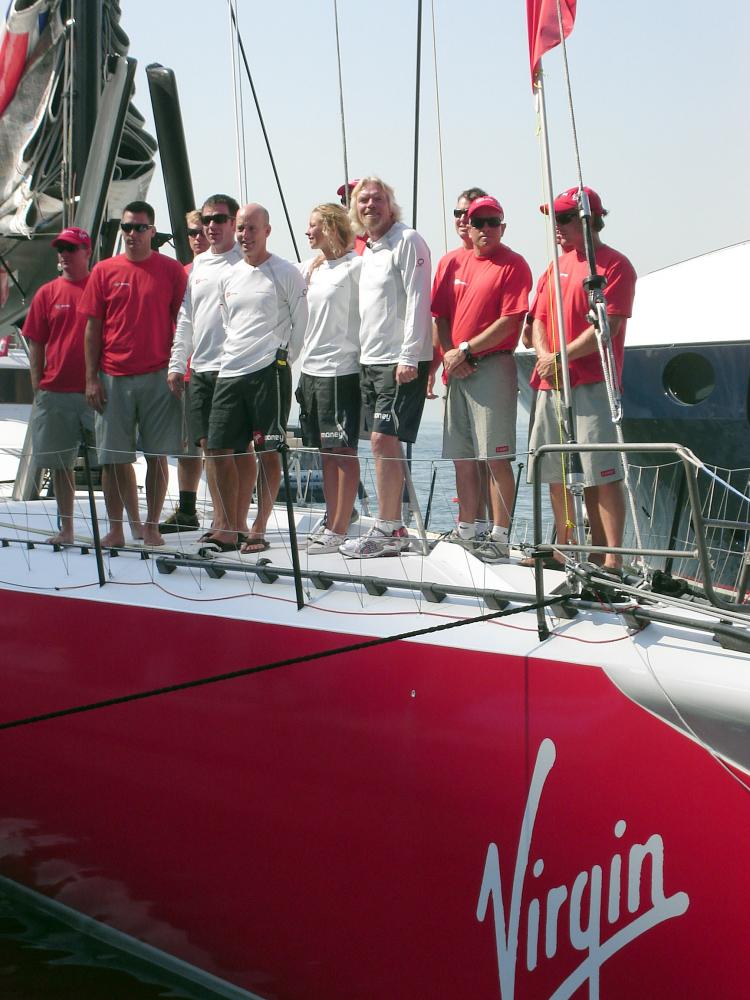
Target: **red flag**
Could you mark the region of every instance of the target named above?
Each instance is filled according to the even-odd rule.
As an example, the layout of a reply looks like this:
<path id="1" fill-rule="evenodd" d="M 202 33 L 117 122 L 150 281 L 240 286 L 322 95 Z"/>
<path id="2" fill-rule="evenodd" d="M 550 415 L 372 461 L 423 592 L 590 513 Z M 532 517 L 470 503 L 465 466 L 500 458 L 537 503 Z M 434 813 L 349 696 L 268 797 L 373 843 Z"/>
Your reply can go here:
<path id="1" fill-rule="evenodd" d="M 560 44 L 561 40 L 557 6 L 557 0 L 527 0 L 527 15 L 532 83 L 536 72 L 539 61 L 546 52 Z M 576 11 L 576 0 L 560 0 L 560 5 L 564 38 L 567 38 L 573 29 Z"/>

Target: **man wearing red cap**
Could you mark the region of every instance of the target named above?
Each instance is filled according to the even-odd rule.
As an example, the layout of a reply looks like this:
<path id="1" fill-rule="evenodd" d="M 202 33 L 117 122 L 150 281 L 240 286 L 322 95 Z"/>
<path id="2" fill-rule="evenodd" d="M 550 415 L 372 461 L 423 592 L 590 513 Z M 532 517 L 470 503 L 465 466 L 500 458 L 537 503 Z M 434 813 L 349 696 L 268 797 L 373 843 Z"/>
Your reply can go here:
<path id="1" fill-rule="evenodd" d="M 582 283 L 589 275 L 582 222 L 579 215 L 579 190 L 571 187 L 553 202 L 557 239 L 562 251 L 559 261 L 562 296 L 562 307 L 577 443 L 615 443 L 616 438 L 594 326 L 590 321 L 588 294 Z M 539 283 L 532 310 L 533 320 L 532 338 L 537 360 L 530 384 L 537 391 L 529 449 L 560 442 L 561 373 L 554 283 L 551 266 Z M 597 273 L 606 277 L 605 295 L 617 378 L 621 381 L 626 323 L 632 312 L 637 274 L 627 257 L 603 243 L 600 236 L 606 213 L 598 193 L 585 187 L 591 210 L 591 226 Z M 622 463 L 615 452 L 581 453 L 586 503 L 593 545 L 621 546 L 625 517 Z M 546 455 L 535 471 L 549 484 L 558 540 L 565 541 L 570 535 L 560 456 Z M 620 556 L 607 555 L 604 566 L 619 567 Z M 540 208 L 547 215 L 547 204 Z"/>
<path id="2" fill-rule="evenodd" d="M 134 201 L 124 207 L 120 225 L 124 238 L 125 253 L 96 264 L 78 309 L 87 319 L 85 336 L 86 394 L 90 406 L 96 411 L 96 431 L 99 459 L 103 467 L 103 487 L 110 526 L 101 543 L 106 546 L 124 545 L 123 507 L 127 511 L 133 537 L 153 546 L 165 543 L 158 526 L 167 488 L 163 456 L 182 453 L 181 403 L 168 389 L 167 370 L 174 333 L 174 325 L 188 279 L 180 262 L 153 251 L 150 243 L 155 231 L 153 208 L 146 202 Z M 146 485 L 147 521 L 141 523 L 134 467 L 137 439 L 141 442 L 147 465 Z"/>
<path id="3" fill-rule="evenodd" d="M 61 276 L 42 286 L 33 297 L 23 328 L 23 334 L 29 341 L 31 383 L 35 396 L 31 427 L 33 452 L 36 464 L 51 470 L 59 517 L 59 531 L 46 540 L 58 544 L 68 544 L 74 541 L 73 512 L 75 492 L 73 466 L 83 434 L 93 434 L 93 415 L 86 402 L 85 390 L 84 339 L 85 319 L 76 311 L 89 277 L 90 238 L 88 232 L 78 227 L 69 227 L 60 232 L 51 245 L 56 248 Z"/>
<path id="4" fill-rule="evenodd" d="M 433 289 L 432 306 L 448 381 L 442 456 L 454 459 L 459 503 L 459 525 L 449 538 L 467 548 L 485 562 L 498 562 L 509 558 L 508 530 L 515 485 L 510 460 L 515 457 L 516 432 L 517 376 L 513 354 L 520 335 L 521 323 L 528 307 L 528 293 L 532 283 L 529 266 L 521 256 L 502 244 L 505 227 L 503 208 L 493 196 L 474 198 L 467 210 L 472 251 L 454 256 Z M 486 460 L 490 475 L 490 496 L 494 526 L 490 538 L 477 544 L 475 523 L 480 500 L 479 460 Z"/>

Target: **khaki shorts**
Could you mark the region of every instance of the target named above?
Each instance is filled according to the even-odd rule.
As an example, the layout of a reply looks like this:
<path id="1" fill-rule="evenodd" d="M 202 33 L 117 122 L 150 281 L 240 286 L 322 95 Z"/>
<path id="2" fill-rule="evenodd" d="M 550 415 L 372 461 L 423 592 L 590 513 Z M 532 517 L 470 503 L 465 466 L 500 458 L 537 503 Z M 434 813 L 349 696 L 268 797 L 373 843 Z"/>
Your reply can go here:
<path id="1" fill-rule="evenodd" d="M 155 372 L 139 375 L 113 376 L 99 373 L 107 400 L 102 414 L 97 414 L 95 424 L 97 449 L 101 465 L 135 462 L 137 447 L 147 455 L 179 455 L 183 454 L 182 441 L 182 402 L 168 389 L 166 368 Z"/>
<path id="2" fill-rule="evenodd" d="M 617 443 L 616 427 L 612 422 L 609 404 L 604 382 L 576 386 L 572 390 L 572 402 L 576 425 L 576 434 L 579 444 Z M 564 437 L 561 424 L 562 408 L 562 395 L 555 390 L 541 390 L 536 393 L 529 444 L 531 453 L 543 445 L 564 443 Z M 623 470 L 620 456 L 614 452 L 580 452 L 585 487 L 605 485 L 623 479 Z M 562 455 L 557 453 L 543 455 L 541 460 L 534 463 L 536 473 L 544 483 L 562 483 Z M 529 462 L 528 482 L 532 481 L 532 463 Z"/>
<path id="3" fill-rule="evenodd" d="M 516 451 L 516 424 L 518 391 L 516 363 L 512 354 L 503 352 L 489 355 L 479 359 L 476 371 L 465 379 L 449 378 L 445 412 L 443 439 L 443 457 L 453 459 L 477 458 L 482 459 L 514 459 Z"/>
<path id="4" fill-rule="evenodd" d="M 83 436 L 91 443 L 94 429 L 94 411 L 87 405 L 85 394 L 40 390 L 36 393 L 31 426 L 34 461 L 38 467 L 50 469 L 73 468 Z"/>

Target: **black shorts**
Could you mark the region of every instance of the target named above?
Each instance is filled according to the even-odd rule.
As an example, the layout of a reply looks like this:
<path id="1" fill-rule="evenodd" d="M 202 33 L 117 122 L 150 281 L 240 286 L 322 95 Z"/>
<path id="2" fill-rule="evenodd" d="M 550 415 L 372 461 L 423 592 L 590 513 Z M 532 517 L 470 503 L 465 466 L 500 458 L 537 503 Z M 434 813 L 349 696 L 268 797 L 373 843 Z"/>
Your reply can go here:
<path id="1" fill-rule="evenodd" d="M 323 449 L 342 448 L 357 448 L 360 426 L 361 399 L 359 374 L 325 377 L 302 373 L 296 395 L 300 408 L 299 418 L 304 446 Z"/>
<path id="2" fill-rule="evenodd" d="M 188 404 L 188 425 L 191 442 L 196 445 L 200 445 L 202 439 L 207 439 L 214 391 L 219 372 L 197 372 L 191 370 L 189 383 Z"/>
<path id="3" fill-rule="evenodd" d="M 286 440 L 287 422 L 291 404 L 291 370 L 288 364 L 279 365 L 274 361 L 270 366 L 250 374 L 217 379 L 210 416 L 207 447 L 212 450 L 232 449 L 237 453 L 246 452 L 251 439 L 257 451 L 278 449 Z"/>
<path id="4" fill-rule="evenodd" d="M 375 432 L 396 437 L 402 442 L 415 443 L 425 402 L 430 361 L 419 362 L 417 378 L 411 382 L 400 385 L 395 381 L 396 365 L 362 365 L 360 381 L 363 419 L 362 426 L 364 433 Z"/>

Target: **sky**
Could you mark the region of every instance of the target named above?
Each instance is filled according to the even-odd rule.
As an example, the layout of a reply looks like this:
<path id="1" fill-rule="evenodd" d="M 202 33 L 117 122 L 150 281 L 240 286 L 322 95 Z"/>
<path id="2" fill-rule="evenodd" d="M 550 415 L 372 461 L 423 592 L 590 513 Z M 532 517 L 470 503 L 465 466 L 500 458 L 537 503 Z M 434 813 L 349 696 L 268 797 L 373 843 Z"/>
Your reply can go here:
<path id="1" fill-rule="evenodd" d="M 745 0 L 716 0 L 710 5 L 691 0 L 579 0 L 576 24 L 567 46 L 574 113 L 584 182 L 599 191 L 609 214 L 603 238 L 630 256 L 640 274 L 750 238 L 747 184 L 750 139 L 745 107 L 750 81 L 747 40 L 750 36 L 750 7 Z M 506 242 L 527 258 L 538 275 L 550 255 L 549 235 L 538 207 L 543 198 L 540 146 L 530 80 L 524 0 L 424 0 L 417 223 L 436 261 L 442 253 L 456 245 L 451 211 L 460 190 L 477 184 L 496 196 L 506 209 Z M 238 176 L 228 0 L 121 0 L 122 24 L 131 41 L 130 55 L 138 60 L 135 102 L 154 132 L 144 67 L 156 61 L 175 70 L 197 201 L 222 190 L 264 204 L 271 212 L 273 252 L 295 258 L 248 85 L 243 76 L 246 182 Z M 304 234 L 311 208 L 332 199 L 344 177 L 333 0 L 237 0 L 239 25 L 300 251 L 309 257 Z M 412 223 L 417 0 L 338 0 L 349 175 L 377 174 L 393 185 L 406 222 Z M 544 58 L 554 189 L 559 191 L 577 183 L 577 168 L 562 56 L 559 48 Z M 168 229 L 168 213 L 159 170 L 149 193 L 162 229 Z M 437 128 L 436 68 L 442 143 Z"/>

